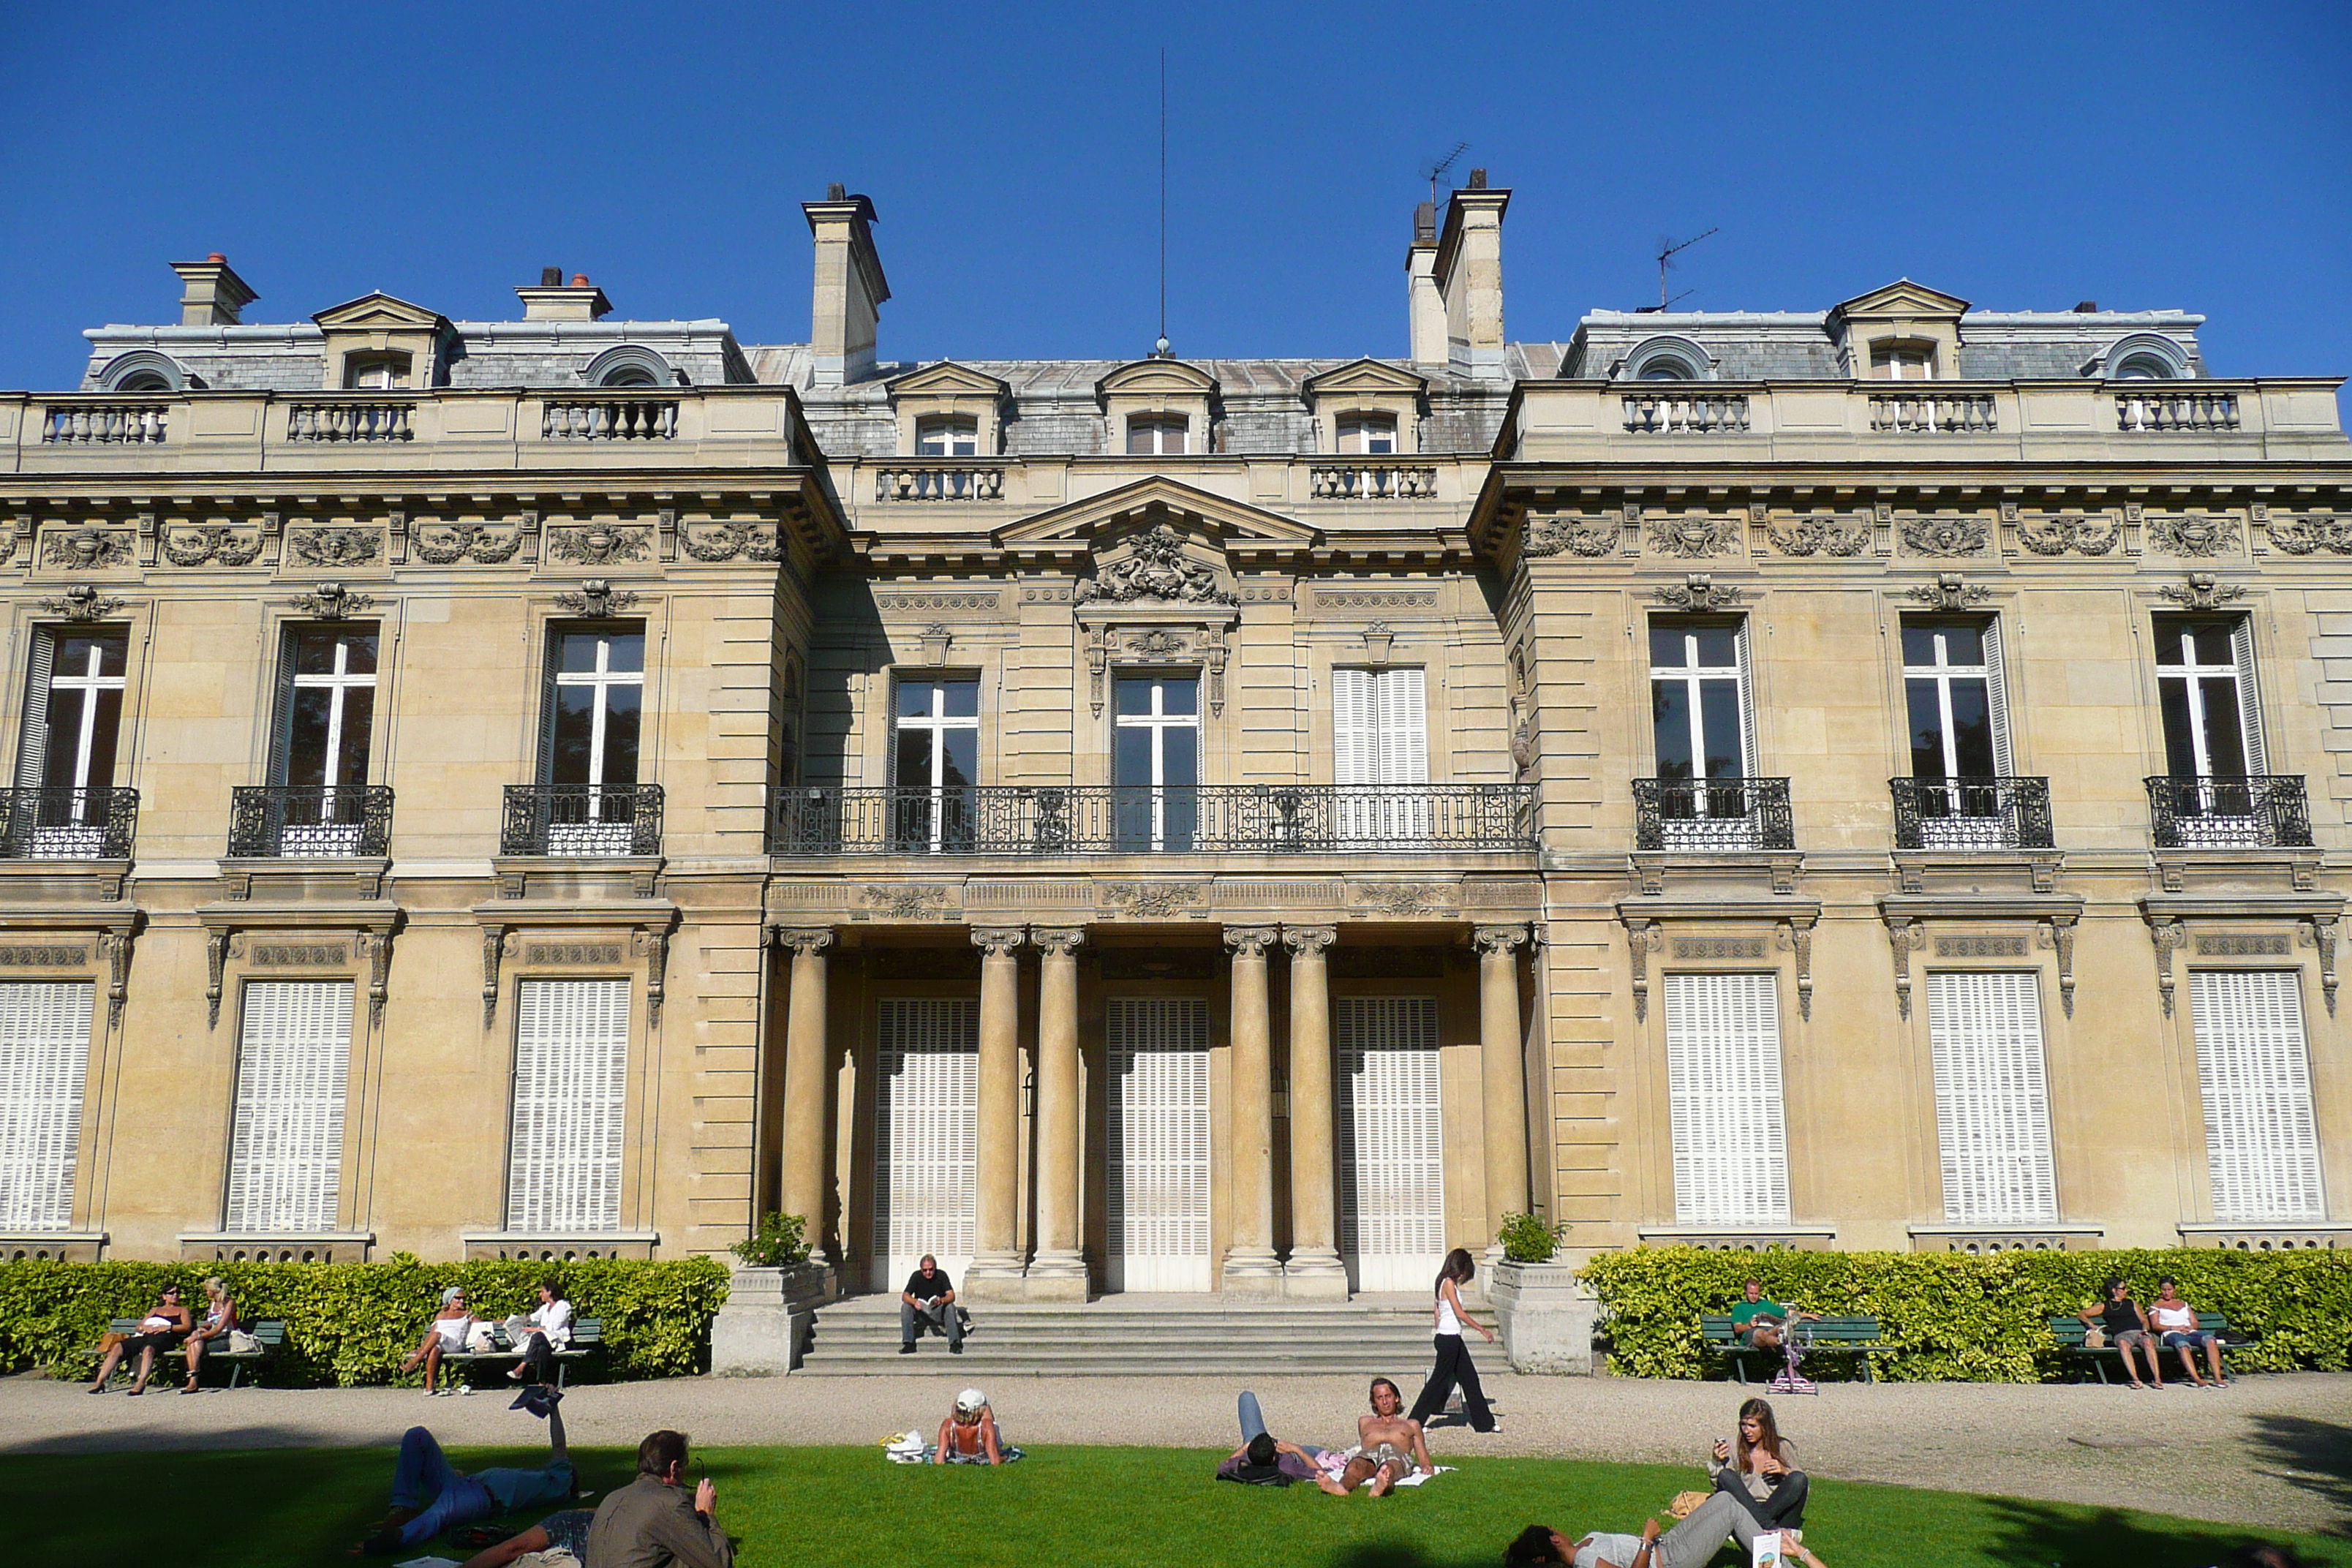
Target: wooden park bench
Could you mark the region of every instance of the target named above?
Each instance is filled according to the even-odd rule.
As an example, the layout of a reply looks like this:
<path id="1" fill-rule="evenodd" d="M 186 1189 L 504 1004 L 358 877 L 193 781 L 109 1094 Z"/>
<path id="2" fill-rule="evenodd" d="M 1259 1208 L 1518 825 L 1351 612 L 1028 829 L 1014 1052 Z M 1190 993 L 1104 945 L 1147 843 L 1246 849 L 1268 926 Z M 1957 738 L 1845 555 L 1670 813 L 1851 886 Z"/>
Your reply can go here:
<path id="1" fill-rule="evenodd" d="M 256 1349 L 245 1352 L 229 1351 L 225 1341 L 210 1341 L 201 1364 L 226 1363 L 231 1367 L 230 1389 L 236 1388 L 247 1365 L 257 1366 L 269 1353 L 284 1344 L 287 1326 L 283 1320 L 264 1320 L 247 1328 L 256 1342 Z M 133 1317 L 110 1320 L 109 1331 L 127 1335 L 136 1334 L 141 1320 Z M 158 1354 L 159 1363 L 173 1359 L 185 1360 L 184 1346 L 176 1346 Z M 126 1357 L 118 1368 L 117 1376 L 135 1375 L 135 1357 Z M 89 1353 L 92 1360 L 100 1359 L 95 1352 Z"/>
<path id="2" fill-rule="evenodd" d="M 1799 1338 L 1801 1355 L 1806 1361 L 1825 1352 L 1855 1356 L 1864 1383 L 1875 1383 L 1872 1357 L 1878 1353 L 1899 1353 L 1901 1347 L 1884 1342 L 1880 1320 L 1868 1316 L 1826 1316 L 1790 1325 Z M 1762 1350 L 1744 1343 L 1735 1336 L 1730 1317 L 1727 1314 L 1701 1317 L 1702 1338 L 1707 1347 L 1724 1354 L 1738 1382 L 1745 1384 L 1745 1363 L 1751 1356 L 1768 1361 L 1776 1371 L 1785 1365 L 1785 1353 L 1781 1349 Z"/>
<path id="3" fill-rule="evenodd" d="M 598 1319 L 577 1319 L 572 1326 L 569 1344 L 553 1352 L 558 1388 L 564 1386 L 567 1363 L 579 1361 L 602 1346 L 602 1321 Z M 440 1363 L 445 1367 L 486 1363 L 510 1365 L 522 1362 L 523 1352 L 514 1344 L 502 1323 L 491 1323 L 495 1349 L 444 1353 Z"/>
<path id="4" fill-rule="evenodd" d="M 2120 1365 L 2121 1350 L 2112 1344 L 2095 1347 L 2085 1343 L 2089 1327 L 2077 1317 L 2053 1317 L 2049 1320 L 2050 1331 L 2070 1363 L 2086 1364 L 2103 1384 L 2109 1381 L 2105 1373 L 2110 1363 Z M 2229 1327 L 2225 1314 L 2201 1311 L 2196 1315 L 2200 1330 L 2219 1334 Z M 2231 1352 L 2244 1347 L 2223 1342 L 2221 1347 L 2225 1370 Z M 2089 1381 L 2079 1369 L 2075 1381 Z"/>

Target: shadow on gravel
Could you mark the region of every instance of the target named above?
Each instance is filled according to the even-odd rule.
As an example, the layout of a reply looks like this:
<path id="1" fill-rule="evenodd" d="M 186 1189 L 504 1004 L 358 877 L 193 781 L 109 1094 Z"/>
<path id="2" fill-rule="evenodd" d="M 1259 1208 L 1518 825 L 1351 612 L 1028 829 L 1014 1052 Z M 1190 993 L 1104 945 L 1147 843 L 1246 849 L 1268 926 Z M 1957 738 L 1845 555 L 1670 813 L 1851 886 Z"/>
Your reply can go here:
<path id="1" fill-rule="evenodd" d="M 2251 1422 L 2253 1444 L 2263 1472 L 2324 1500 L 2336 1514 L 2324 1528 L 2329 1535 L 2352 1536 L 2352 1427 L 2289 1415 L 2257 1415 Z"/>
<path id="2" fill-rule="evenodd" d="M 2065 1568 L 2206 1568 L 2229 1562 L 2231 1552 L 2250 1541 L 2278 1539 L 2268 1532 L 2221 1524 L 2189 1525 L 2182 1521 L 2168 1521 L 2163 1529 L 2148 1529 L 2131 1515 L 2113 1509 L 2088 1515 L 2063 1513 L 2050 1506 L 2023 1500 L 1988 1498 L 1991 1517 L 1985 1561 Z"/>

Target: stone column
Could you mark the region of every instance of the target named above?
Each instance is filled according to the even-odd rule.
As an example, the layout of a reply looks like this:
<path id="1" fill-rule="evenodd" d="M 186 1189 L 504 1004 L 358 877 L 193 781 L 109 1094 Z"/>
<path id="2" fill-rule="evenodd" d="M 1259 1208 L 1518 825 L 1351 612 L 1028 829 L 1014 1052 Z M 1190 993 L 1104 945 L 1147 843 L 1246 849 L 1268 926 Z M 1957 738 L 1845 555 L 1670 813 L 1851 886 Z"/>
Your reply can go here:
<path id="1" fill-rule="evenodd" d="M 832 1267 L 824 1244 L 828 1141 L 826 1135 L 827 1087 L 831 1063 L 827 1042 L 827 962 L 824 951 L 835 942 L 831 929 L 779 928 L 778 939 L 792 953 L 785 1050 L 780 1186 L 782 1212 L 803 1217 L 813 1263 Z"/>
<path id="2" fill-rule="evenodd" d="M 1336 1247 L 1337 1228 L 1334 1164 L 1334 1083 L 1326 951 L 1337 938 L 1334 926 L 1285 927 L 1282 940 L 1290 951 L 1289 1101 L 1292 1245 L 1286 1267 L 1285 1295 L 1297 1298 L 1345 1300 L 1348 1294 L 1347 1275 Z"/>
<path id="3" fill-rule="evenodd" d="M 1227 1295 L 1277 1295 L 1282 1289 L 1282 1268 L 1273 1248 L 1272 1097 L 1270 1018 L 1266 952 L 1277 938 L 1272 927 L 1226 928 L 1223 940 L 1233 951 L 1231 968 L 1232 1137 L 1228 1248 L 1223 1267 L 1223 1286 Z"/>
<path id="4" fill-rule="evenodd" d="M 1036 1256 L 1028 1267 L 1026 1297 L 1031 1300 L 1084 1301 L 1087 1297 L 1088 1274 L 1079 1235 L 1083 1121 L 1077 1021 L 1076 950 L 1084 939 L 1081 930 L 1040 928 L 1032 932 L 1041 952 L 1037 1059 L 1037 1144 L 1035 1159 L 1038 1222 Z"/>
<path id="5" fill-rule="evenodd" d="M 1020 1091 L 1018 1037 L 1018 950 L 1026 939 L 1024 929 L 974 929 L 971 940 L 982 950 L 977 1071 L 975 1256 L 967 1272 L 970 1289 L 959 1281 L 959 1295 L 977 1300 L 1018 1300 L 1022 1293 L 1023 1261 L 1018 1248 Z"/>
<path id="6" fill-rule="evenodd" d="M 1516 952 L 1528 939 L 1526 926 L 1475 927 L 1474 941 L 1480 956 L 1480 1006 L 1486 1195 L 1491 1238 L 1507 1213 L 1528 1211 L 1527 1114 Z M 1500 1257 L 1499 1240 L 1490 1238 L 1489 1259 Z"/>

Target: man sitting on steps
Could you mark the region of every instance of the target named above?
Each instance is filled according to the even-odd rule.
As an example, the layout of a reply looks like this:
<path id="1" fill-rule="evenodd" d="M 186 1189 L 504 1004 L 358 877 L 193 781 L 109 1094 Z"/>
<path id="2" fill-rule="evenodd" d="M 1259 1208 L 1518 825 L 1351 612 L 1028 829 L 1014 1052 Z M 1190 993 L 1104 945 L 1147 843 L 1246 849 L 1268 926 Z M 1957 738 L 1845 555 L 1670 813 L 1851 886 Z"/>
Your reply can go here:
<path id="1" fill-rule="evenodd" d="M 963 1333 L 962 1315 L 956 1307 L 952 1279 L 938 1268 L 934 1256 L 927 1254 L 920 1258 L 919 1268 L 909 1276 L 900 1296 L 901 1355 L 915 1353 L 918 1335 L 926 1325 L 946 1334 L 950 1354 L 961 1354 Z"/>

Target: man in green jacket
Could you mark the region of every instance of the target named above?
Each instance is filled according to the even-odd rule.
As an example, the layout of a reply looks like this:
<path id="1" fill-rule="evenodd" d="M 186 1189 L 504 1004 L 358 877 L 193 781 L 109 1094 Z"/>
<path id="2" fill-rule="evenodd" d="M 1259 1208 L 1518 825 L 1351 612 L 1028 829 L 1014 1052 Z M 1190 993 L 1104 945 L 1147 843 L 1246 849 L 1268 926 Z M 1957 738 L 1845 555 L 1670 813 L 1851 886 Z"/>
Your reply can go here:
<path id="1" fill-rule="evenodd" d="M 667 1429 L 653 1432 L 639 1446 L 637 1473 L 631 1484 L 608 1495 L 598 1509 L 588 1536 L 588 1562 L 607 1568 L 733 1568 L 733 1543 L 714 1520 L 715 1488 L 708 1477 L 697 1483 L 690 1503 L 684 1489 L 689 1451 L 687 1436 Z"/>

